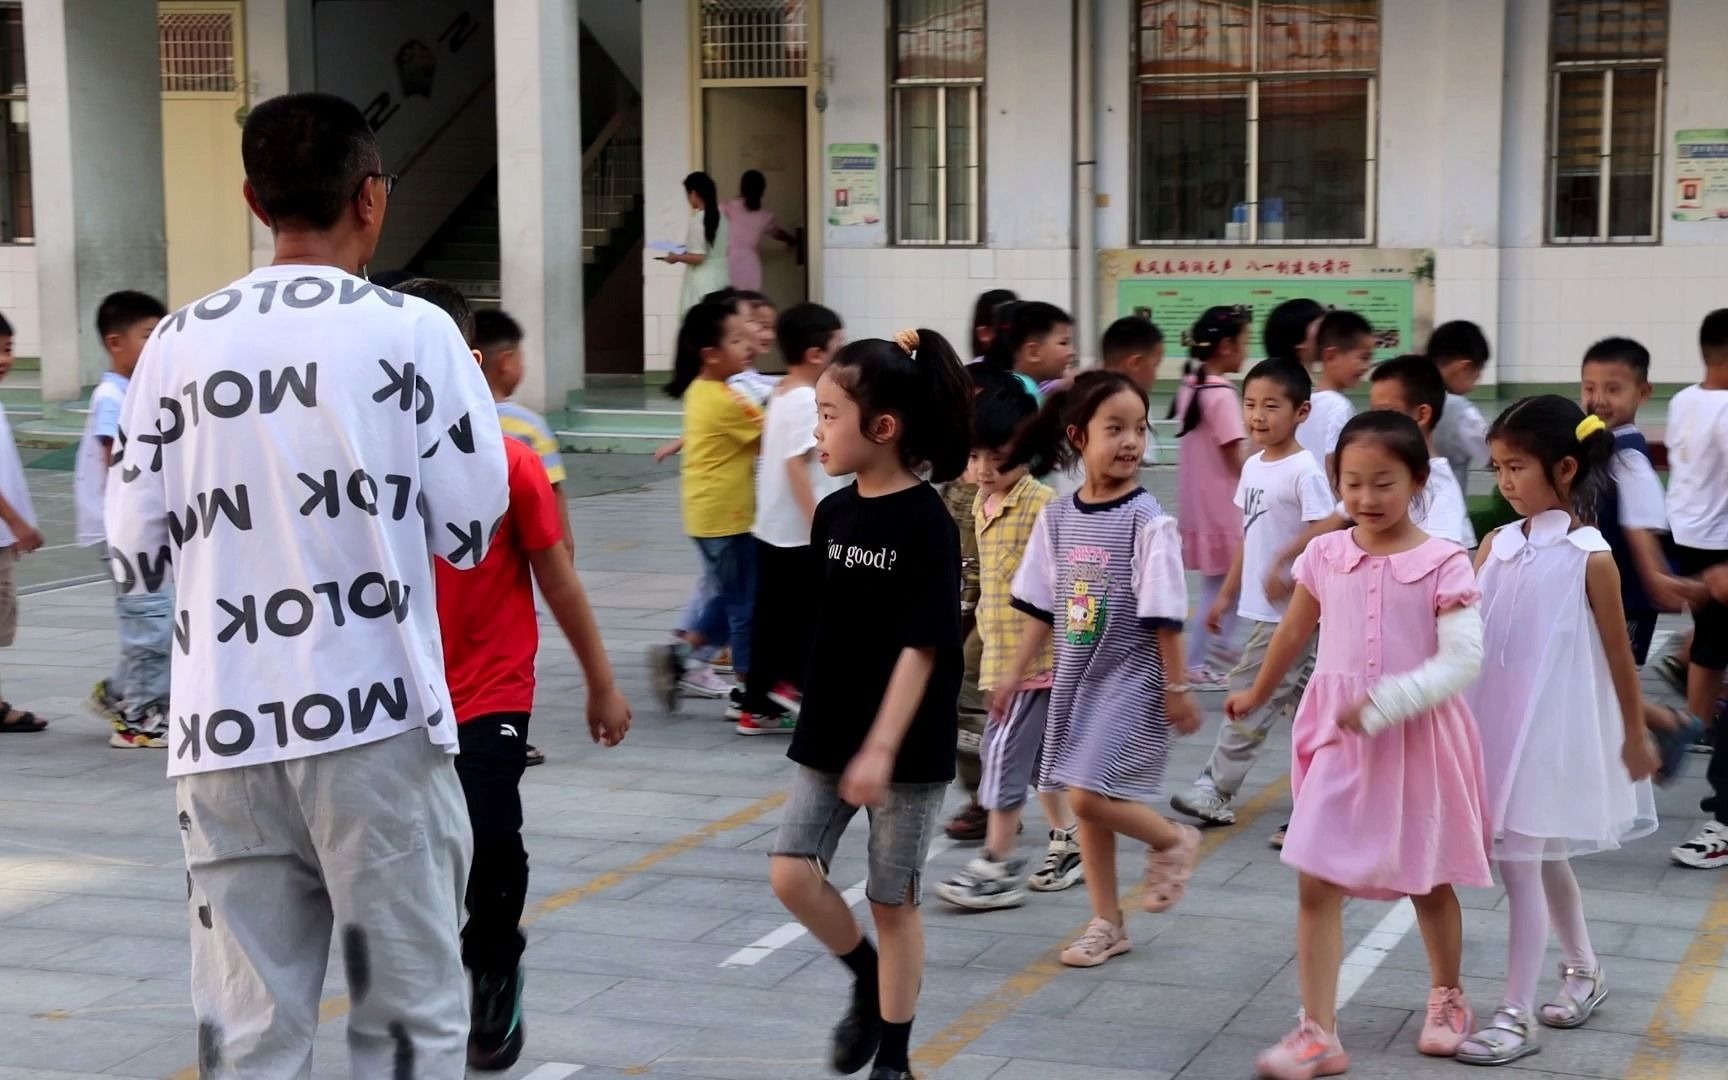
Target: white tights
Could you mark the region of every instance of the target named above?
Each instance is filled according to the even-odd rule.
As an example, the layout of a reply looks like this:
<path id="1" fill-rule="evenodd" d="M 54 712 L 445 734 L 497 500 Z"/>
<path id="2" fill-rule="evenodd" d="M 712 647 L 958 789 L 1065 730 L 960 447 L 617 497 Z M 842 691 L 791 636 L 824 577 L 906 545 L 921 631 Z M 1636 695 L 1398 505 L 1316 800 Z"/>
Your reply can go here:
<path id="1" fill-rule="evenodd" d="M 1508 894 L 1511 919 L 1507 984 L 1504 1003 L 1533 1016 L 1535 995 L 1547 946 L 1550 921 L 1560 940 L 1566 964 L 1593 971 L 1597 962 L 1589 938 L 1578 884 L 1569 862 L 1565 859 L 1500 861 L 1499 868 Z"/>

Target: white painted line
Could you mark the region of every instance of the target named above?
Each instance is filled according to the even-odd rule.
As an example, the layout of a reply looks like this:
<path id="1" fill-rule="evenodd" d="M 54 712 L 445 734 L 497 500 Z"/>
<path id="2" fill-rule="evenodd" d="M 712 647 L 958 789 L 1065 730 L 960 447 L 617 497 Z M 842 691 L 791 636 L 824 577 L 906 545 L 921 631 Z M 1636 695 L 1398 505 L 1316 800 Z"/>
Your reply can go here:
<path id="1" fill-rule="evenodd" d="M 1337 1006 L 1340 1010 L 1353 998 L 1390 952 L 1394 950 L 1417 922 L 1415 907 L 1407 901 L 1399 900 L 1373 929 L 1368 932 L 1341 964 L 1338 983 Z"/>
<path id="2" fill-rule="evenodd" d="M 739 949 L 720 963 L 720 967 L 754 966 L 774 953 L 806 935 L 807 931 L 800 923 L 794 921 L 783 924 L 753 943 Z M 841 894 L 848 907 L 855 907 L 864 901 L 867 881 L 860 881 Z M 955 846 L 955 842 L 944 836 L 933 840 L 925 864 Z"/>
<path id="3" fill-rule="evenodd" d="M 558 1062 L 549 1062 L 542 1065 L 520 1078 L 520 1080 L 562 1080 L 583 1070 L 583 1065 Z"/>

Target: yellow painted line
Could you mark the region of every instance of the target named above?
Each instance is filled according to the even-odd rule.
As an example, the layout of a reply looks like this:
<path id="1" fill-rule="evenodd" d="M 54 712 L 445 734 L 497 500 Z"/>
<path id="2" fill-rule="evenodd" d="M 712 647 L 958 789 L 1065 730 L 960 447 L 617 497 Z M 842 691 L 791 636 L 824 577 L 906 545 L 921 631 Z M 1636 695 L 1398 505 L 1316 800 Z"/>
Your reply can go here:
<path id="1" fill-rule="evenodd" d="M 1713 981 L 1725 973 L 1718 967 L 1728 949 L 1728 876 L 1718 882 L 1714 897 L 1699 924 L 1693 940 L 1657 1006 L 1639 1049 L 1628 1068 L 1627 1076 L 1645 1080 L 1671 1080 L 1683 1040 Z"/>
<path id="2" fill-rule="evenodd" d="M 1071 970 L 1059 962 L 1060 951 L 1086 929 L 1083 923 L 1023 969 L 1011 976 L 994 992 L 974 1005 L 920 1046 L 911 1057 L 914 1064 L 932 1072 L 943 1068 L 984 1034 L 991 1027 L 1017 1010 L 1030 998 L 1060 975 Z M 1203 860 L 1229 839 L 1240 834 L 1286 794 L 1289 782 L 1287 774 L 1265 788 L 1238 809 L 1236 826 L 1229 829 L 1211 829 L 1203 834 L 1198 858 Z M 1125 911 L 1136 905 L 1144 886 L 1143 882 L 1129 889 L 1120 899 Z"/>
<path id="3" fill-rule="evenodd" d="M 673 858 L 699 848 L 713 838 L 749 823 L 781 806 L 786 801 L 786 792 L 780 792 L 761 799 L 733 813 L 664 844 L 624 867 L 601 874 L 586 882 L 543 899 L 526 910 L 520 924 L 525 927 L 550 914 L 615 887 Z M 350 1005 L 349 997 L 342 995 L 320 1002 L 319 1023 L 329 1023 L 346 1015 Z M 169 1080 L 198 1080 L 197 1066 L 189 1066 L 170 1075 Z"/>

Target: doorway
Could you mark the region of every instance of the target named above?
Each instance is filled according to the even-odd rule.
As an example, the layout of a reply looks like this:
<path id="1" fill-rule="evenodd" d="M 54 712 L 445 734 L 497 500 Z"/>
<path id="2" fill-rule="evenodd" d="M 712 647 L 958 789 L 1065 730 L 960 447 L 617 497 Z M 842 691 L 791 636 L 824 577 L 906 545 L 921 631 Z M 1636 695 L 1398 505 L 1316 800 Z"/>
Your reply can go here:
<path id="1" fill-rule="evenodd" d="M 168 305 L 175 308 L 224 286 L 247 273 L 250 267 L 249 212 L 236 196 L 244 179 L 240 150 L 242 125 L 247 107 L 242 3 L 238 0 L 167 0 L 159 4 L 159 20 Z"/>
<path id="2" fill-rule="evenodd" d="M 781 228 L 797 239 L 793 248 L 765 234 L 759 248 L 763 269 L 763 291 L 781 310 L 808 299 L 807 252 L 807 91 L 801 87 L 709 87 L 703 91 L 703 128 L 704 168 L 714 179 L 722 200 L 737 196 L 741 174 L 754 168 L 767 179 L 763 206 L 772 211 Z"/>

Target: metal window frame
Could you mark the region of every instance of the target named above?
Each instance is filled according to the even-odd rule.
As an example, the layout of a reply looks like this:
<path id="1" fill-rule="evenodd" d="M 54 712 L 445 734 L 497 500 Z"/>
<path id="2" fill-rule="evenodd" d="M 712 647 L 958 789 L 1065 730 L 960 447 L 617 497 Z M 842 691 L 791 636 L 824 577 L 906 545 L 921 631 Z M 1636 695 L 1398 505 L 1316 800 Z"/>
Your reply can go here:
<path id="1" fill-rule="evenodd" d="M 1374 67 L 1317 72 L 1260 72 L 1261 0 L 1248 0 L 1250 25 L 1250 70 L 1244 73 L 1147 75 L 1140 74 L 1141 0 L 1128 4 L 1130 24 L 1129 96 L 1131 105 L 1130 218 L 1132 247 L 1252 247 L 1275 248 L 1372 247 L 1377 243 L 1379 98 L 1378 84 L 1384 52 L 1377 47 Z M 1365 236 L 1350 238 L 1262 240 L 1259 235 L 1259 97 L 1262 84 L 1321 78 L 1358 79 L 1366 83 L 1363 220 Z M 1141 231 L 1142 129 L 1140 87 L 1161 82 L 1206 83 L 1241 83 L 1247 85 L 1246 146 L 1244 202 L 1251 209 L 1247 217 L 1247 238 L 1238 241 L 1192 238 L 1163 240 L 1144 238 Z M 1384 0 L 1375 5 L 1375 22 L 1383 26 Z"/>
<path id="2" fill-rule="evenodd" d="M 14 176 L 13 162 L 6 127 L 0 126 L 0 245 L 35 244 L 34 228 L 30 235 L 20 236 L 17 230 L 17 224 L 12 215 Z M 27 76 L 21 93 L 14 93 L 11 86 L 0 87 L 0 125 L 9 123 L 9 106 L 14 101 L 29 102 Z M 18 9 L 22 18 L 22 0 L 0 0 L 0 9 L 11 8 Z M 34 166 L 32 162 L 31 178 L 33 183 Z"/>
<path id="3" fill-rule="evenodd" d="M 1549 35 L 1549 69 L 1547 142 L 1544 173 L 1544 245 L 1560 247 L 1599 246 L 1655 246 L 1661 244 L 1664 163 L 1667 35 L 1661 57 L 1605 61 L 1559 61 L 1554 58 L 1553 8 L 1550 4 Z M 1559 142 L 1559 119 L 1562 77 L 1567 74 L 1603 74 L 1599 184 L 1596 233 L 1587 237 L 1559 237 L 1556 227 Z M 1617 237 L 1610 232 L 1612 198 L 1614 72 L 1626 70 L 1655 70 L 1656 76 L 1651 155 L 1651 232 L 1645 235 Z"/>
<path id="4" fill-rule="evenodd" d="M 890 180 L 886 213 L 889 246 L 912 248 L 962 248 L 986 246 L 983 229 L 985 188 L 985 136 L 982 125 L 986 112 L 984 104 L 988 68 L 989 34 L 988 3 L 981 7 L 986 75 L 975 78 L 899 78 L 896 69 L 898 24 L 896 0 L 887 0 L 887 47 L 886 52 L 890 141 L 887 157 Z M 899 199 L 900 190 L 899 155 L 902 134 L 900 100 L 902 90 L 931 89 L 941 90 L 969 88 L 969 130 L 968 151 L 974 164 L 968 182 L 970 239 L 951 240 L 948 236 L 949 205 L 947 191 L 947 93 L 937 93 L 936 130 L 940 133 L 936 141 L 937 165 L 935 185 L 937 240 L 910 240 L 903 238 Z"/>

